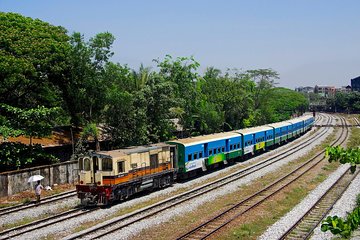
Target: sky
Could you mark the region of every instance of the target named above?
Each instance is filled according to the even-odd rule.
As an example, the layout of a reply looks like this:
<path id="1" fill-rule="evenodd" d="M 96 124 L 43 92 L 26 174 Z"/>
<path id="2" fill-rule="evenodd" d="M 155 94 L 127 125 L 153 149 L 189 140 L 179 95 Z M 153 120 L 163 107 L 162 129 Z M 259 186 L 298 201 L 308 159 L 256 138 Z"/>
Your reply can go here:
<path id="1" fill-rule="evenodd" d="M 338 87 L 350 85 L 350 80 L 360 75 L 360 19 L 358 15 L 360 7 L 360 1 L 356 0 L 208 0 L 103 0 L 54 0 L 50 1 L 40 0 L 23 1 L 15 0 L 0 0 L 0 12 L 14 12 L 32 18 L 37 18 L 53 25 L 66 27 L 69 34 L 80 32 L 88 39 L 102 32 L 111 32 L 116 38 L 112 48 L 114 55 L 111 60 L 138 70 L 140 64 L 155 68 L 156 64 L 151 60 L 156 59 L 162 60 L 168 54 L 174 57 L 194 57 L 201 65 L 198 73 L 203 74 L 207 67 L 219 68 L 223 73 L 228 69 L 237 69 L 242 70 L 270 68 L 279 73 L 278 86 L 294 89 L 299 86 L 329 85 Z"/>

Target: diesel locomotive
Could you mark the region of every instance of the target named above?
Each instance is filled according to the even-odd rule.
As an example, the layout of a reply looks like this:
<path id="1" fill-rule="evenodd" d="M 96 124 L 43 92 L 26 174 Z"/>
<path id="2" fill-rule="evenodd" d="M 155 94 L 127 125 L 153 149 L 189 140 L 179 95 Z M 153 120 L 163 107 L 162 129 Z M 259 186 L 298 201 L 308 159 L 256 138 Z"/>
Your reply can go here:
<path id="1" fill-rule="evenodd" d="M 177 178 L 186 178 L 190 176 L 195 176 L 198 171 L 204 171 L 241 158 L 245 159 L 255 154 L 280 145 L 303 134 L 314 125 L 314 116 L 304 116 L 287 121 L 251 128 L 200 136 L 168 141 L 168 142 L 109 151 L 91 152 L 79 158 L 79 183 L 75 186 L 82 205 L 86 206 L 103 205 L 109 204 L 115 200 L 123 200 L 141 191 L 163 188 L 172 185 Z"/>

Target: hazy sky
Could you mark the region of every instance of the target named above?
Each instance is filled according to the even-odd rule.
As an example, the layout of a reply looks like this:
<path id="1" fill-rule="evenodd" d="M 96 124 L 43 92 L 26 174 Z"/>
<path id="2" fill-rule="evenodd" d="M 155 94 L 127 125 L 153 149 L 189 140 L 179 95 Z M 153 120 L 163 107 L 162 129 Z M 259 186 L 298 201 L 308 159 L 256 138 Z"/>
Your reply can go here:
<path id="1" fill-rule="evenodd" d="M 207 67 L 213 66 L 224 71 L 228 68 L 248 69 L 271 68 L 280 74 L 279 86 L 291 88 L 298 86 L 330 85 L 341 86 L 350 84 L 350 79 L 360 75 L 360 0 L 250 0 L 246 1 L 214 0 L 127 0 L 101 0 L 54 0 L 50 1 L 40 0 L 23 1 L 13 0 L 0 0 L 0 12 L 15 12 L 33 18 L 38 18 L 53 25 L 60 25 L 68 29 L 70 35 L 74 31 L 83 33 L 87 39 L 98 33 L 108 31 L 117 38 L 112 48 L 115 54 L 111 61 L 127 64 L 132 68 L 138 69 L 139 65 L 154 66 L 152 59 L 163 59 L 166 54 L 177 56 L 193 56 L 201 65 L 201 75 Z"/>

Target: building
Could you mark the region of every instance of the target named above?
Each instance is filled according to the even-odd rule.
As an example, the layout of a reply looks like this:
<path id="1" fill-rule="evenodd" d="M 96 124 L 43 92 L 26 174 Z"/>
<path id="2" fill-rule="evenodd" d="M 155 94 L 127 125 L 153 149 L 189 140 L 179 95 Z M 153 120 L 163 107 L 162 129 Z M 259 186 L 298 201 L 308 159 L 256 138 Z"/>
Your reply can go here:
<path id="1" fill-rule="evenodd" d="M 352 91 L 358 91 L 359 93 L 360 89 L 360 76 L 358 77 L 357 77 L 353 79 L 351 79 L 351 85 Z"/>
<path id="2" fill-rule="evenodd" d="M 314 91 L 314 93 L 316 93 L 324 97 L 330 97 L 335 95 L 336 91 L 336 87 L 334 86 L 320 86 L 316 85 Z"/>
<path id="3" fill-rule="evenodd" d="M 339 88 L 336 88 L 336 92 L 348 93 L 351 92 L 352 89 L 350 85 L 346 86 L 343 86 Z"/>
<path id="4" fill-rule="evenodd" d="M 301 87 L 295 88 L 295 91 L 305 93 L 312 93 L 314 92 L 314 88 L 312 87 L 306 86 L 308 87 Z"/>

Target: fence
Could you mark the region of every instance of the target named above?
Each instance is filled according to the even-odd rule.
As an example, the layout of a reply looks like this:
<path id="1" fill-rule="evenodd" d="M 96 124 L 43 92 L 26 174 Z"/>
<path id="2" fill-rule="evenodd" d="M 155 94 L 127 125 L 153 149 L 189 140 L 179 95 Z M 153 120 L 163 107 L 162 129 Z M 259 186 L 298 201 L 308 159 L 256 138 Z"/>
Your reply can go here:
<path id="1" fill-rule="evenodd" d="M 78 180 L 78 161 L 68 161 L 60 163 L 51 165 L 42 166 L 31 168 L 8 172 L 2 173 L 0 175 L 0 197 L 9 196 L 19 192 L 31 189 L 32 185 L 27 182 L 29 177 L 33 175 L 41 175 L 45 178 L 41 181 L 43 186 L 51 186 L 55 184 L 74 183 Z"/>

